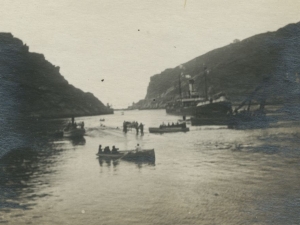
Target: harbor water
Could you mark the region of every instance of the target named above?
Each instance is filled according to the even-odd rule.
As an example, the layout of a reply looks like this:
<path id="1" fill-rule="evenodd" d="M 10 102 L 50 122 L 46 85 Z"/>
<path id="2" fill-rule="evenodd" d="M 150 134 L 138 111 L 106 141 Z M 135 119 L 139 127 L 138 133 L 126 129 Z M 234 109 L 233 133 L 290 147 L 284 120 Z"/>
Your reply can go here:
<path id="1" fill-rule="evenodd" d="M 12 153 L 8 156 L 1 159 L 0 204 L 0 223 L 7 224 L 105 224 L 109 225 L 122 224 L 130 225 L 135 224 L 147 225 L 158 224 L 267 224 L 300 224 L 300 127 L 292 123 L 278 123 L 268 128 L 245 130 L 230 130 L 222 126 L 213 126 L 191 127 L 189 132 L 183 133 L 149 134 L 148 128 L 158 126 L 163 122 L 168 123 L 177 122 L 181 117 L 168 115 L 162 110 L 124 111 L 117 111 L 112 115 L 76 118 L 78 122 L 85 121 L 86 134 L 83 139 L 45 138 Z M 143 149 L 155 149 L 156 163 L 138 163 L 121 160 L 99 160 L 96 156 L 99 144 L 112 147 L 113 145 L 122 150 L 133 149 L 139 143 Z M 145 124 L 144 135 L 138 134 L 133 130 L 125 134 L 121 131 L 124 120 L 141 122 Z M 67 119 L 46 121 L 49 125 L 66 123 Z M 102 123 L 99 119 L 106 119 Z"/>

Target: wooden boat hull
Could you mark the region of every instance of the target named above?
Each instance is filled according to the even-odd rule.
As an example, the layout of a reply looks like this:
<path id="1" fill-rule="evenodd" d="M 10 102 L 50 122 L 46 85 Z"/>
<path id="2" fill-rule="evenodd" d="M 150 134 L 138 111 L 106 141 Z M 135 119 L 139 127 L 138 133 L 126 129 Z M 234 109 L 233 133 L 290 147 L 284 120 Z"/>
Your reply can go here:
<path id="1" fill-rule="evenodd" d="M 76 138 L 79 137 L 83 137 L 85 133 L 85 129 L 77 128 L 76 129 L 64 130 L 63 133 L 63 137 L 73 138 L 76 137 Z"/>
<path id="2" fill-rule="evenodd" d="M 150 134 L 151 133 L 165 133 L 180 132 L 188 132 L 189 130 L 189 128 L 175 127 L 158 128 L 151 127 L 149 129 Z"/>
<path id="3" fill-rule="evenodd" d="M 155 162 L 155 153 L 154 149 L 145 149 L 147 150 L 143 150 L 136 152 L 136 150 L 123 151 L 119 151 L 119 153 L 115 154 L 99 153 L 95 154 L 100 158 L 119 159 L 121 159 L 129 161 L 146 162 Z"/>

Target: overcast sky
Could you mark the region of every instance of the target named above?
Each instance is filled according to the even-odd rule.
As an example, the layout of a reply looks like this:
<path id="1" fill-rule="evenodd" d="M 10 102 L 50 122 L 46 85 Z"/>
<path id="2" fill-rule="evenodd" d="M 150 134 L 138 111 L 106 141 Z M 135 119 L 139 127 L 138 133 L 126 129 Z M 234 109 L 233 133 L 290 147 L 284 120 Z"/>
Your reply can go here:
<path id="1" fill-rule="evenodd" d="M 159 1 L 133 0 L 76 0 L 28 0 L 24 1 L 14 0 L 0 0 L 0 32 L 10 32 L 29 46 L 31 52 L 43 53 L 48 61 L 61 68 L 61 73 L 70 83 L 86 92 L 91 92 L 105 104 L 109 102 L 115 107 L 126 107 L 133 102 L 145 97 L 150 77 L 166 69 L 175 67 L 196 57 L 216 48 L 229 44 L 235 39 L 243 39 L 253 35 L 269 31 L 274 31 L 288 24 L 300 21 L 300 0 L 185 0 L 168 0 Z"/>

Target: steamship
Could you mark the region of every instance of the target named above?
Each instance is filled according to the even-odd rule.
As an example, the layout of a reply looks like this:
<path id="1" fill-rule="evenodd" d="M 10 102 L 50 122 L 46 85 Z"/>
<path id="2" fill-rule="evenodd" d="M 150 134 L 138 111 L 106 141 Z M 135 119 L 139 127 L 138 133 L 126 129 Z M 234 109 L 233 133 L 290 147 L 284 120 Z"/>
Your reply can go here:
<path id="1" fill-rule="evenodd" d="M 205 91 L 206 95 L 205 98 L 200 98 L 199 93 L 194 91 L 194 80 L 189 78 L 189 90 L 187 98 L 181 98 L 181 82 L 179 76 L 179 85 L 180 97 L 177 101 L 169 102 L 166 107 L 166 112 L 169 114 L 179 115 L 186 116 L 192 116 L 191 121 L 192 125 L 226 125 L 228 122 L 229 116 L 232 110 L 231 102 L 227 99 L 225 94 L 222 92 L 208 98 L 206 81 L 205 84 Z"/>

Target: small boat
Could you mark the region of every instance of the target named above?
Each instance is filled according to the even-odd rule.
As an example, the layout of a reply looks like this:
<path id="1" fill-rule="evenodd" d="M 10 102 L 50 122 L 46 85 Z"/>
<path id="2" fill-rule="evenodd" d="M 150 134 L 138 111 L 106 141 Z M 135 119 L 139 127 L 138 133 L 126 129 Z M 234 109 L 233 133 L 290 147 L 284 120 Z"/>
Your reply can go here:
<path id="1" fill-rule="evenodd" d="M 66 127 L 63 131 L 63 137 L 73 138 L 74 137 L 83 137 L 85 133 L 85 129 L 83 128 L 70 128 L 72 127 L 68 128 L 68 130 Z"/>
<path id="2" fill-rule="evenodd" d="M 102 122 L 106 120 L 104 119 L 100 119 L 101 122 L 102 120 Z"/>
<path id="3" fill-rule="evenodd" d="M 130 150 L 118 151 L 118 153 L 97 153 L 96 155 L 100 158 L 121 159 L 129 161 L 139 161 L 139 162 L 143 161 L 150 162 L 154 162 L 155 160 L 155 153 L 154 149 L 146 149 L 144 150 L 138 151 L 134 150 Z"/>
<path id="4" fill-rule="evenodd" d="M 149 130 L 150 133 L 164 133 L 179 132 L 185 132 L 189 131 L 189 128 L 185 127 L 177 127 L 179 126 L 171 127 L 166 126 L 164 127 L 157 127 L 159 128 L 154 127 L 150 127 Z"/>

